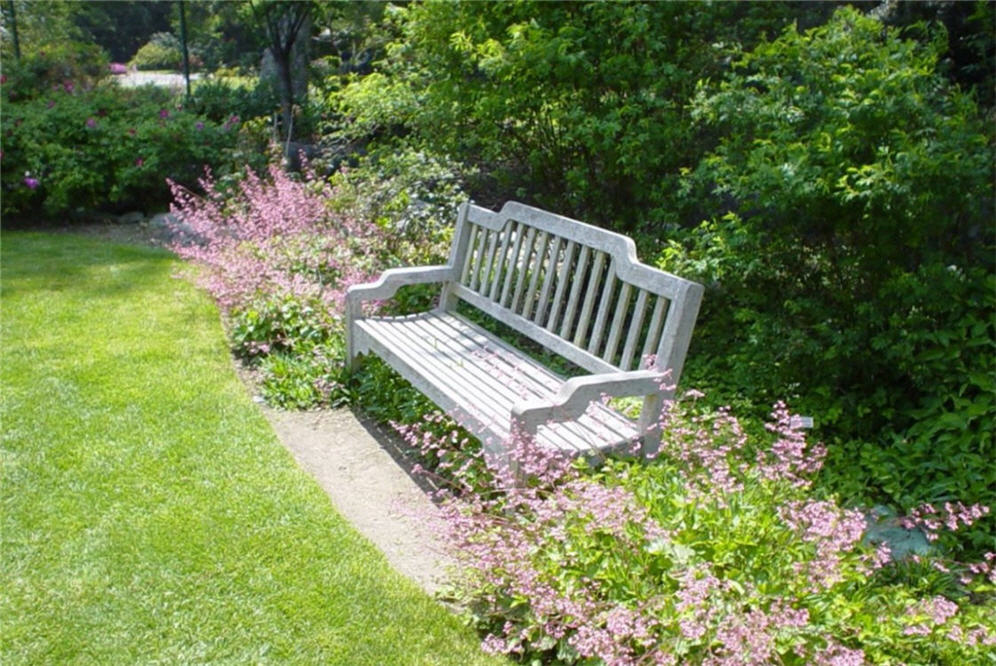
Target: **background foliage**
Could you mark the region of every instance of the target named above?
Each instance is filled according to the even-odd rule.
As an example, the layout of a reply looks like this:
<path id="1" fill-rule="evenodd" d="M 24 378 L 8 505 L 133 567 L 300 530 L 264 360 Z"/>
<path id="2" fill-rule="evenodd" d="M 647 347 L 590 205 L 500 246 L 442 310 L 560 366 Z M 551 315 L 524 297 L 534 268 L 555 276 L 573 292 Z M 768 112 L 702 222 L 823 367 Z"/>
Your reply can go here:
<path id="1" fill-rule="evenodd" d="M 719 142 L 685 178 L 683 196 L 697 206 L 711 200 L 712 215 L 705 223 L 682 234 L 684 250 L 674 240 L 660 264 L 711 283 L 695 379 L 761 400 L 789 396 L 798 408 L 816 415 L 825 435 L 836 439 L 830 469 L 855 456 L 867 464 L 867 477 L 848 472 L 849 482 L 864 484 L 907 506 L 915 499 L 991 500 L 996 472 L 980 463 L 994 455 L 996 344 L 992 178 L 993 152 L 973 99 L 938 75 L 938 61 L 945 47 L 944 32 L 935 32 L 927 42 L 910 40 L 853 10 L 843 9 L 823 26 L 802 33 L 794 27 L 750 52 L 732 52 L 732 69 L 720 82 L 702 84 L 692 105 L 694 119 Z"/>
<path id="2" fill-rule="evenodd" d="M 4 111 L 0 124 L 3 133 L 2 184 L 4 214 L 21 214 L 39 210 L 49 215 L 77 214 L 81 217 L 94 210 L 152 210 L 169 202 L 166 178 L 194 184 L 206 165 L 219 164 L 226 149 L 234 147 L 237 128 L 231 123 L 219 124 L 190 112 L 170 92 L 150 87 L 122 91 L 109 82 L 96 84 L 87 76 L 95 67 L 69 61 L 63 66 L 43 66 L 55 54 L 23 59 L 23 66 L 5 67 L 9 77 L 2 89 Z"/>

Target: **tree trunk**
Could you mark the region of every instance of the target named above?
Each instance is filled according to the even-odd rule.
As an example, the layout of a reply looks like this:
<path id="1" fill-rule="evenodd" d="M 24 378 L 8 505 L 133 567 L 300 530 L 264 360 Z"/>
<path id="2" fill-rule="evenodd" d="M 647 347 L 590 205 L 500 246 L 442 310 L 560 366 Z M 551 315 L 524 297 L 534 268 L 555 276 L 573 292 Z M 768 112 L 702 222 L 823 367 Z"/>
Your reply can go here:
<path id="1" fill-rule="evenodd" d="M 284 151 L 285 160 L 290 162 L 289 147 L 293 137 L 293 110 L 294 100 L 291 53 L 276 53 L 274 58 L 277 69 L 278 79 L 281 101 L 281 108 Z"/>

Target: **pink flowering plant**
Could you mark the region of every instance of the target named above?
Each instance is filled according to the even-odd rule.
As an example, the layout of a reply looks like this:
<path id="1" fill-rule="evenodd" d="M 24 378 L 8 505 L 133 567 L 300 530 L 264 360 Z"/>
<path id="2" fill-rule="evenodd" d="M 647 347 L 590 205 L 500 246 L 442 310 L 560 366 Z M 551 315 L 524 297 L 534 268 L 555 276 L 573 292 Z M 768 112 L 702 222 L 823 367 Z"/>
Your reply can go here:
<path id="1" fill-rule="evenodd" d="M 459 429 L 446 434 L 446 419 L 437 414 L 398 427 L 413 449 L 434 453 L 447 469 L 428 473 L 449 489 L 442 491 L 445 533 L 461 564 L 452 591 L 483 635 L 483 648 L 531 663 L 634 664 L 745 664 L 984 663 L 996 650 L 993 555 L 966 565 L 933 554 L 922 558 L 950 570 L 939 593 L 936 581 L 908 580 L 895 572 L 907 562 L 894 562 L 888 544 L 868 541 L 866 514 L 840 505 L 833 497 L 814 497 L 811 482 L 826 451 L 809 443 L 784 404 L 776 406 L 766 430 L 748 429 L 727 410 L 712 410 L 688 401 L 673 406 L 661 422 L 662 448 L 654 461 L 610 460 L 597 469 L 519 441 L 510 443 L 513 468 L 485 464 L 481 449 L 468 446 Z M 958 529 L 988 510 L 951 504 L 939 520 L 928 518 L 930 530 Z M 921 525 L 925 509 L 908 519 Z"/>
<path id="2" fill-rule="evenodd" d="M 309 407 L 320 404 L 337 404 L 349 396 L 344 374 L 343 298 L 350 285 L 371 280 L 375 274 L 401 259 L 387 251 L 387 235 L 381 227 L 332 210 L 330 203 L 337 196 L 334 187 L 306 166 L 302 174 L 292 176 L 274 164 L 263 175 L 248 169 L 240 179 L 220 181 L 209 173 L 200 180 L 198 192 L 171 181 L 173 196 L 173 251 L 200 266 L 200 283 L 214 296 L 226 314 L 234 351 L 260 370 L 263 394 L 271 402 L 286 407 Z"/>

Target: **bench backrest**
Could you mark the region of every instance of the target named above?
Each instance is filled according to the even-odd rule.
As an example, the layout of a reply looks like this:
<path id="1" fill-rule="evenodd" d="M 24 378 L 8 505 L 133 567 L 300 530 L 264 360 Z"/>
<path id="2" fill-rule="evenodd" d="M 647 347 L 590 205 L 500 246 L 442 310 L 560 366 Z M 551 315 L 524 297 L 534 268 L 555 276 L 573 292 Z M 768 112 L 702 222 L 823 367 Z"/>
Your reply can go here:
<path id="1" fill-rule="evenodd" d="M 592 373 L 640 369 L 646 356 L 654 356 L 653 368 L 671 371 L 671 381 L 678 382 L 704 289 L 700 285 L 638 262 L 634 242 L 622 235 L 515 202 L 507 202 L 498 213 L 469 203 L 461 206 L 450 259 L 459 279 L 444 288 L 441 308 L 452 309 L 459 298 Z"/>

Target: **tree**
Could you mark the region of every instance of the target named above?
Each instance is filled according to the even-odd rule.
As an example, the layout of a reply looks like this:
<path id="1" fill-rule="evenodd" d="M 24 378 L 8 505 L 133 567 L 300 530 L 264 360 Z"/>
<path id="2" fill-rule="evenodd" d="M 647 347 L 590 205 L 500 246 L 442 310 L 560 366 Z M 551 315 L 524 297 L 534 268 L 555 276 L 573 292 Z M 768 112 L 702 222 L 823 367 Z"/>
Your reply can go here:
<path id="1" fill-rule="evenodd" d="M 767 33 L 774 33 L 800 12 L 796 6 L 782 3 L 706 3 L 691 9 L 684 3 L 517 2 L 493 3 L 423 2 L 388 12 L 387 19 L 401 32 L 372 76 L 357 80 L 342 94 L 342 111 L 357 123 L 345 131 L 384 136 L 409 133 L 426 147 L 472 164 L 494 177 L 494 185 L 504 193 L 583 218 L 631 229 L 651 209 L 672 216 L 668 203 L 680 168 L 693 162 L 701 151 L 689 126 L 686 103 L 699 77 L 720 71 L 712 44 L 724 41 L 754 42 Z"/>
<path id="2" fill-rule="evenodd" d="M 127 62 L 154 33 L 170 31 L 170 14 L 174 3 L 161 0 L 150 2 L 138 0 L 118 1 L 92 0 L 88 2 L 73 3 L 73 21 L 86 37 L 104 48 L 114 62 Z"/>
<path id="3" fill-rule="evenodd" d="M 268 48 L 276 62 L 281 102 L 282 126 L 285 144 L 285 159 L 290 163 L 295 157 L 291 154 L 291 143 L 293 136 L 293 119 L 295 99 L 295 83 L 293 61 L 294 46 L 302 35 L 302 30 L 309 22 L 313 9 L 312 2 L 280 0 L 249 0 L 254 14 L 265 31 L 268 41 Z"/>

